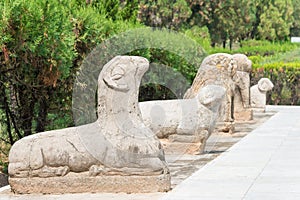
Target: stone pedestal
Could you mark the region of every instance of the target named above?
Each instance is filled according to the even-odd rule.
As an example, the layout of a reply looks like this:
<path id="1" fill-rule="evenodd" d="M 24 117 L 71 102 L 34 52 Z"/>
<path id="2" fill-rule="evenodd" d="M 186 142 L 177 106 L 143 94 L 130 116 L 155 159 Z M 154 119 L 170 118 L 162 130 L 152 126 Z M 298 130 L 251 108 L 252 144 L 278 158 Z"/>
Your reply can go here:
<path id="1" fill-rule="evenodd" d="M 256 113 L 265 113 L 266 111 L 266 109 L 264 108 L 252 108 L 253 112 Z"/>
<path id="2" fill-rule="evenodd" d="M 203 154 L 205 148 L 206 142 L 206 137 L 205 139 L 198 136 L 192 135 L 180 135 L 174 134 L 176 135 L 170 135 L 168 139 L 169 139 L 169 142 L 179 144 L 185 144 L 186 146 L 186 148 L 185 153 L 192 154 Z"/>
<path id="3" fill-rule="evenodd" d="M 91 177 L 86 173 L 78 175 L 77 173 L 70 173 L 63 177 L 57 177 L 41 178 L 37 177 L 29 178 L 9 178 L 9 182 L 14 193 L 23 194 L 35 193 L 50 194 L 77 193 L 93 193 L 100 192 L 117 193 L 121 192 L 130 193 L 139 193 L 160 192 L 164 192 L 169 191 L 171 187 L 170 180 L 170 174 L 166 174 L 149 176 L 118 176 L 120 175 L 112 176 L 103 176 Z"/>
<path id="4" fill-rule="evenodd" d="M 237 121 L 249 121 L 253 119 L 253 110 L 251 109 L 242 109 L 244 110 L 235 111 L 234 114 L 234 119 Z"/>
<path id="5" fill-rule="evenodd" d="M 201 145 L 201 143 L 192 143 L 174 142 L 170 142 L 169 140 L 166 140 L 162 141 L 166 155 L 172 155 L 172 158 L 174 155 L 178 155 L 180 158 L 183 154 L 194 155 L 199 155 L 204 153 L 204 147 L 207 145 Z M 202 146 L 203 148 L 203 149 L 201 148 Z"/>
<path id="6" fill-rule="evenodd" d="M 0 188 L 4 186 L 8 185 L 8 176 L 7 175 L 0 172 Z"/>
<path id="7" fill-rule="evenodd" d="M 217 125 L 217 130 L 223 132 L 229 132 L 227 133 L 233 134 L 235 129 L 235 123 L 233 122 L 218 122 Z"/>

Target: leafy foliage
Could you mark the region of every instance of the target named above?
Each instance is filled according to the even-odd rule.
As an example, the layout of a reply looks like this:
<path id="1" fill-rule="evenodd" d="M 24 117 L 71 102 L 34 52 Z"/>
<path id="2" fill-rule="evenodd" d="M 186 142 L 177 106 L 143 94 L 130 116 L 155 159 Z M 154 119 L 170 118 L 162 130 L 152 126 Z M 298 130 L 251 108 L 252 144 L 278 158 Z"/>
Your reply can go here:
<path id="1" fill-rule="evenodd" d="M 259 38 L 262 39 L 266 39 L 271 41 L 280 40 L 286 40 L 290 33 L 290 28 L 292 27 L 293 21 L 293 10 L 292 1 L 290 0 L 278 0 L 276 1 L 270 1 L 266 4 L 263 6 L 262 11 L 263 10 L 261 15 L 260 16 L 260 23 L 258 27 Z"/>
<path id="2" fill-rule="evenodd" d="M 291 28 L 291 36 L 300 36 L 300 5 L 299 7 L 300 3 L 300 0 L 292 0 L 294 10 L 293 15 L 294 21 L 293 19 L 293 24 Z"/>
<path id="3" fill-rule="evenodd" d="M 55 95 L 54 89 L 64 82 L 69 75 L 72 65 L 72 61 L 75 56 L 74 45 L 74 37 L 71 24 L 69 22 L 67 1 L 57 2 L 39 1 L 39 2 L 19 0 L 15 1 L 7 1 L 1 1 L 0 8 L 2 17 L 1 24 L 0 38 L 2 38 L 0 45 L 2 50 L 0 59 L 1 65 L 1 80 L 0 84 L 1 90 L 1 101 L 7 116 L 7 130 L 10 135 L 10 143 L 14 142 L 13 132 L 15 132 L 18 138 L 31 134 L 34 116 L 35 111 L 37 119 L 36 129 L 40 129 L 42 125 L 44 112 L 38 112 L 49 108 L 49 102 Z M 8 124 L 14 125 L 12 127 Z"/>
<path id="4" fill-rule="evenodd" d="M 108 2 L 105 4 L 99 1 L 92 1 L 95 3 L 82 3 L 75 0 L 69 1 L 64 0 L 60 1 L 52 1 L 42 0 L 37 2 L 32 0 L 28 1 L 22 0 L 11 1 L 5 0 L 0 3 L 0 13 L 2 17 L 0 20 L 0 40 L 1 53 L 0 51 L 1 74 L 0 79 L 1 105 L 0 109 L 4 110 L 5 119 L 3 122 L 6 126 L 1 135 L 6 135 L 5 132 L 8 132 L 7 142 L 12 144 L 21 137 L 45 130 L 52 127 L 47 125 L 53 120 L 58 122 L 56 117 L 52 117 L 51 113 L 57 114 L 61 110 L 65 115 L 58 115 L 64 119 L 62 123 L 64 127 L 69 126 L 73 124 L 71 114 L 72 90 L 74 78 L 78 69 L 86 55 L 98 44 L 111 35 L 135 26 L 135 23 L 130 21 L 135 10 L 131 10 L 131 1 L 124 1 L 117 5 L 123 8 L 117 8 L 114 13 L 110 8 Z M 111 10 L 108 14 L 107 10 Z"/>
<path id="5" fill-rule="evenodd" d="M 190 17 L 191 13 L 191 11 L 186 1 L 184 0 L 162 0 L 158 1 L 146 0 L 141 0 L 139 3 L 139 12 L 138 17 L 141 22 L 148 26 L 155 27 L 163 27 L 165 28 L 178 30 L 182 25 L 186 24 L 186 20 Z"/>

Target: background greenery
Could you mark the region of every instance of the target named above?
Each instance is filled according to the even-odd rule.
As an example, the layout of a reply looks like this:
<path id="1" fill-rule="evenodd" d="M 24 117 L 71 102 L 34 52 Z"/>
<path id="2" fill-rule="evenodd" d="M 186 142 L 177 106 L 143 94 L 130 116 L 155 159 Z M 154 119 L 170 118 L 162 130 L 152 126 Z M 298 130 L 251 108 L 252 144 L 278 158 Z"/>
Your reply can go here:
<path id="1" fill-rule="evenodd" d="M 0 143 L 0 164 L 6 165 L 9 146 L 22 137 L 46 130 L 57 129 L 74 125 L 72 113 L 72 95 L 74 79 L 83 61 L 93 48 L 102 42 L 115 35 L 131 29 L 150 26 L 159 29 L 165 28 L 176 31 L 183 35 L 192 39 L 209 54 L 220 52 L 235 53 L 244 53 L 253 61 L 252 84 L 256 84 L 260 77 L 267 77 L 271 79 L 275 86 L 272 92 L 268 97 L 268 103 L 277 104 L 300 105 L 299 94 L 300 46 L 289 42 L 291 36 L 300 36 L 300 0 L 197 0 L 161 0 L 155 1 L 139 0 L 3 0 L 0 3 Z M 200 56 L 191 63 L 183 57 L 164 49 L 150 48 L 145 48 L 129 52 L 130 55 L 141 55 L 156 63 L 162 64 L 181 74 L 191 83 L 203 56 L 202 48 L 196 50 Z M 153 68 L 153 74 L 148 78 L 152 83 L 142 85 L 140 93 L 140 100 L 177 98 L 181 96 L 184 92 L 175 87 L 174 91 L 170 91 L 167 87 L 154 83 L 156 79 L 155 75 L 157 68 Z M 187 50 L 185 43 L 178 41 L 177 49 Z M 167 84 L 173 79 L 167 76 L 163 81 Z M 166 40 L 162 37 L 162 42 Z"/>

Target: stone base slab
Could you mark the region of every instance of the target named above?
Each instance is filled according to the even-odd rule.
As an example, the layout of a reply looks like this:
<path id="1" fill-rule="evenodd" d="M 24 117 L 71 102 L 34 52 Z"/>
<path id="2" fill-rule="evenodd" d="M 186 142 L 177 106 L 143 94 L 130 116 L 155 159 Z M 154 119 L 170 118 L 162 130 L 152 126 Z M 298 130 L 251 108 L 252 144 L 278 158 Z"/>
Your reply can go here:
<path id="1" fill-rule="evenodd" d="M 175 135 L 170 135 L 168 139 L 169 139 L 170 142 L 175 142 L 190 143 L 199 143 L 200 141 L 200 137 L 192 135 L 179 135 L 173 134 Z"/>
<path id="2" fill-rule="evenodd" d="M 181 155 L 185 154 L 196 155 L 202 154 L 204 151 L 204 149 L 205 145 L 203 145 L 200 143 L 191 143 L 173 142 L 169 142 L 169 141 L 165 143 L 162 143 L 164 147 L 165 154 L 168 155 Z"/>
<path id="3" fill-rule="evenodd" d="M 248 121 L 253 120 L 253 110 L 251 109 L 245 109 L 243 110 L 234 112 L 234 119 L 237 121 Z"/>
<path id="4" fill-rule="evenodd" d="M 266 109 L 264 108 L 252 108 L 253 112 L 260 113 L 265 113 L 266 111 Z"/>
<path id="5" fill-rule="evenodd" d="M 121 192 L 130 193 L 139 193 L 162 192 L 170 191 L 171 187 L 170 174 L 153 176 L 121 176 L 117 175 L 111 176 L 99 176 L 91 177 L 87 175 L 86 176 L 78 175 L 71 175 L 69 174 L 63 177 L 57 177 L 41 178 L 37 177 L 27 178 L 9 178 L 9 181 L 12 191 L 19 194 L 28 194 L 33 193 L 52 194 L 75 193 L 95 193 L 100 192 L 117 193 Z"/>
<path id="6" fill-rule="evenodd" d="M 2 187 L 8 185 L 8 176 L 7 175 L 0 172 L 0 187 Z"/>

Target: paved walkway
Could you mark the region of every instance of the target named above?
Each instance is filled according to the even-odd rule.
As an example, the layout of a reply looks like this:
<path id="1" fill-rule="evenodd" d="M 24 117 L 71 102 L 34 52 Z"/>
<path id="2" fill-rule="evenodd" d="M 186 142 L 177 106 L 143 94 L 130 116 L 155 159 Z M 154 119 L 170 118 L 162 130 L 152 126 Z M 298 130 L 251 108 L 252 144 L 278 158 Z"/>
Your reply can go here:
<path id="1" fill-rule="evenodd" d="M 162 198 L 164 200 L 222 200 L 231 199 L 229 200 L 252 199 L 271 200 L 300 199 L 300 107 L 291 107 L 285 106 L 281 107 L 275 106 L 268 106 L 268 111 L 278 111 L 278 113 L 272 117 L 265 123 L 246 136 L 239 142 L 211 162 L 195 173 Z"/>

